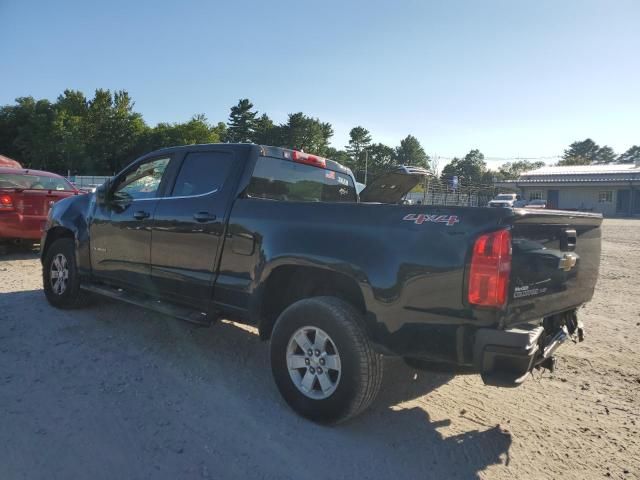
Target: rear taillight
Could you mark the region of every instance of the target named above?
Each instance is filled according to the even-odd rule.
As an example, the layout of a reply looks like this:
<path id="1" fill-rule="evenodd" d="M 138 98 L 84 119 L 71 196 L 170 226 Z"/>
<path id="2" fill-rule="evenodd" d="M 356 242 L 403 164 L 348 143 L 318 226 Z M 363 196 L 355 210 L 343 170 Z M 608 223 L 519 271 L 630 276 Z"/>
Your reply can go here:
<path id="1" fill-rule="evenodd" d="M 506 304 L 511 266 L 511 235 L 509 230 L 502 230 L 480 236 L 474 244 L 469 278 L 468 297 L 468 302 L 473 305 L 491 307 L 501 307 Z"/>
<path id="2" fill-rule="evenodd" d="M 326 168 L 326 159 L 324 158 L 302 152 L 296 151 L 292 151 L 292 160 L 299 163 L 303 163 L 321 168 Z"/>
<path id="3" fill-rule="evenodd" d="M 10 194 L 0 194 L 0 211 L 10 211 L 14 210 L 14 206 L 13 199 Z"/>

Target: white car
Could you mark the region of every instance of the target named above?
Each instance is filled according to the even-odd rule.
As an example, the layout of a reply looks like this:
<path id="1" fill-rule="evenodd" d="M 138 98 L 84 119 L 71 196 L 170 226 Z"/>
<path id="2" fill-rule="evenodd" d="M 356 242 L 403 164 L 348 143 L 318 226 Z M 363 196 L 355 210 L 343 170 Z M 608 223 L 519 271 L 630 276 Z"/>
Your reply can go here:
<path id="1" fill-rule="evenodd" d="M 505 208 L 512 207 L 519 207 L 524 206 L 525 202 L 524 202 L 519 194 L 512 193 L 498 194 L 493 200 L 489 201 L 488 206 L 491 207 L 501 207 Z"/>

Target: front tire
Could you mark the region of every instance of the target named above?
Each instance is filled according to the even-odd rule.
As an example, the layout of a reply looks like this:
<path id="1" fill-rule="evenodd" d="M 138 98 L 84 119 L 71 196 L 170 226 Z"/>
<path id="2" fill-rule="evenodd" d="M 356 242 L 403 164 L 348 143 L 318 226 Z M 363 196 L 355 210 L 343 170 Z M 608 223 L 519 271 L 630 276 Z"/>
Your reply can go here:
<path id="1" fill-rule="evenodd" d="M 73 240 L 68 238 L 61 238 L 54 241 L 47 251 L 43 264 L 43 286 L 46 298 L 50 304 L 58 308 L 68 309 L 82 307 L 86 302 L 86 293 L 81 291 L 80 286 L 80 278 L 78 273 L 75 255 L 75 245 Z"/>
<path id="2" fill-rule="evenodd" d="M 380 388 L 383 362 L 381 356 L 375 352 L 364 330 L 362 316 L 351 304 L 334 297 L 314 297 L 295 302 L 280 315 L 273 329 L 270 350 L 272 372 L 280 393 L 291 408 L 304 417 L 316 422 L 328 424 L 342 422 L 363 412 L 374 400 Z"/>

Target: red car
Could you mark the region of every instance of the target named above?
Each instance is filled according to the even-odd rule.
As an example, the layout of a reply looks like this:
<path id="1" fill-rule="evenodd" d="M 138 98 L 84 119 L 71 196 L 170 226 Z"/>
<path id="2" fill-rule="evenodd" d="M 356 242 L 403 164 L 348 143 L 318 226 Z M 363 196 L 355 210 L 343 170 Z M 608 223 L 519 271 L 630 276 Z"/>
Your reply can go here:
<path id="1" fill-rule="evenodd" d="M 18 168 L 0 167 L 0 241 L 9 240 L 26 240 L 33 241 L 40 240 L 42 230 L 51 206 L 60 199 L 79 194 L 79 190 L 64 178 L 60 176 L 49 172 Z"/>

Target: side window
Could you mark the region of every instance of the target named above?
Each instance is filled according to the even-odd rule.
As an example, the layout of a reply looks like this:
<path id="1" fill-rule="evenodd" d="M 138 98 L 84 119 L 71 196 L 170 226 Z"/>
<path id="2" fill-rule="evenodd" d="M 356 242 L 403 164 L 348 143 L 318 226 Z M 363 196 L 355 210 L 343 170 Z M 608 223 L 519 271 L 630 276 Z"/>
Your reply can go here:
<path id="1" fill-rule="evenodd" d="M 349 175 L 334 171 L 284 160 L 265 157 L 260 157 L 257 162 L 247 192 L 250 197 L 286 201 L 333 202 L 357 202 L 355 186 L 352 179 Z"/>
<path id="2" fill-rule="evenodd" d="M 529 200 L 539 200 L 543 199 L 543 193 L 540 191 L 531 191 L 529 195 Z"/>
<path id="3" fill-rule="evenodd" d="M 225 152 L 195 152 L 187 154 L 184 160 L 174 186 L 171 196 L 192 196 L 215 192 L 222 188 L 231 171 L 233 164 L 233 157 L 231 153 Z"/>
<path id="4" fill-rule="evenodd" d="M 131 200 L 149 198 L 155 197 L 165 170 L 170 160 L 169 158 L 160 158 L 141 164 L 134 170 L 128 173 L 115 190 L 114 195 L 117 199 L 124 200 Z"/>

